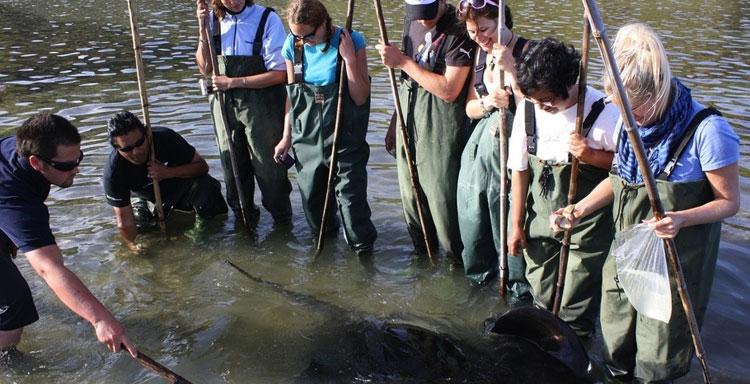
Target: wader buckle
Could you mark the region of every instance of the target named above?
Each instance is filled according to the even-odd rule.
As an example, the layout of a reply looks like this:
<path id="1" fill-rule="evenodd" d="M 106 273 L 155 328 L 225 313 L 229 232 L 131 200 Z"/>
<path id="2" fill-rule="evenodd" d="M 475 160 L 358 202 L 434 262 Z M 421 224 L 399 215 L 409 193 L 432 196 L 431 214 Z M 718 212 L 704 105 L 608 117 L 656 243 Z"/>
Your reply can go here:
<path id="1" fill-rule="evenodd" d="M 322 93 L 316 92 L 315 91 L 314 96 L 315 103 L 322 104 L 324 103 L 325 99 L 324 95 Z"/>

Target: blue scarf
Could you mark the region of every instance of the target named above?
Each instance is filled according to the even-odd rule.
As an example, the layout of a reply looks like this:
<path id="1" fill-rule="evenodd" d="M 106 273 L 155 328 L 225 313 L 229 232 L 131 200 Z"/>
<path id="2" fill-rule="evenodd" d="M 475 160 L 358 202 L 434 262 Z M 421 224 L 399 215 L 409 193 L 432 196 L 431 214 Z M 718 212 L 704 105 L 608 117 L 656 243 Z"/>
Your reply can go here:
<path id="1" fill-rule="evenodd" d="M 662 119 L 655 124 L 638 128 L 636 132 L 640 135 L 647 153 L 649 167 L 656 177 L 665 167 L 670 157 L 679 145 L 683 137 L 693 115 L 693 104 L 690 90 L 681 83 L 677 78 L 672 78 L 672 84 L 673 90 L 672 94 L 674 99 Z M 627 131 L 622 128 L 617 153 L 617 170 L 620 177 L 630 183 L 643 183 L 643 177 L 640 172 L 633 148 L 627 136 Z"/>

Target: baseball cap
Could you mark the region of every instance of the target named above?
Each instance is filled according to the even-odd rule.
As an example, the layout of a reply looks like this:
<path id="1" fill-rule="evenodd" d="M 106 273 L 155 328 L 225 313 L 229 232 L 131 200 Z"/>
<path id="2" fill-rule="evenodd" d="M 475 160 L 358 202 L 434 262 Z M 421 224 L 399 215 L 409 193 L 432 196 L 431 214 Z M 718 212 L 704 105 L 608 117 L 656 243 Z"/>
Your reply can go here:
<path id="1" fill-rule="evenodd" d="M 406 0 L 406 15 L 409 20 L 429 20 L 433 19 L 437 16 L 438 10 L 438 4 L 439 0 Z"/>

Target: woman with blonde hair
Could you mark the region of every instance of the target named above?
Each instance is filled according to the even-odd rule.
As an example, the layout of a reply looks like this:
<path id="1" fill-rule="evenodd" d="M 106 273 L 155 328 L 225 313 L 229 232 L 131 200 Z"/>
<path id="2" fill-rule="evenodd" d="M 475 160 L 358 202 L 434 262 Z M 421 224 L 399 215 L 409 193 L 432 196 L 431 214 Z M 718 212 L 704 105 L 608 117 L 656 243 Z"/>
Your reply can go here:
<path id="1" fill-rule="evenodd" d="M 330 166 L 336 167 L 335 192 L 329 205 L 338 207 L 347 243 L 358 254 L 366 254 L 372 251 L 377 232 L 370 219 L 371 211 L 367 201 L 367 174 L 366 167 L 369 157 L 369 147 L 365 139 L 369 120 L 370 102 L 370 82 L 363 34 L 334 25 L 324 5 L 319 0 L 291 0 L 287 10 L 287 19 L 291 33 L 287 37 L 282 52 L 286 62 L 288 84 L 284 135 L 275 148 L 275 157 L 279 162 L 291 148 L 297 160 L 297 180 L 302 198 L 303 209 L 312 232 L 319 234 Z M 337 145 L 337 164 L 329 164 L 337 112 L 340 64 L 345 66 L 347 80 L 344 88 L 341 130 Z M 326 233 L 335 234 L 338 228 L 335 209 L 328 210 Z"/>
<path id="2" fill-rule="evenodd" d="M 619 232 L 643 221 L 648 222 L 658 237 L 674 239 L 697 319 L 701 325 L 707 307 L 717 259 L 721 220 L 737 213 L 740 203 L 738 164 L 739 158 L 739 138 L 726 121 L 713 109 L 705 107 L 693 99 L 690 90 L 672 75 L 665 50 L 658 36 L 645 24 L 630 24 L 618 31 L 613 47 L 614 53 L 647 154 L 649 166 L 656 177 L 658 191 L 666 211 L 664 219 L 651 218 L 651 209 L 632 146 L 625 130 L 621 130 L 614 168 L 609 180 L 603 182 L 585 198 L 575 205 L 575 210 L 567 218 L 574 223 L 601 207 L 614 201 L 615 229 Z M 608 378 L 652 382 L 666 382 L 682 376 L 688 372 L 693 351 L 688 325 L 673 282 L 672 316 L 668 324 L 639 314 L 630 303 L 618 281 L 614 256 L 610 253 L 605 263 L 602 276 L 601 328 L 605 346 L 604 355 Z M 604 88 L 610 96 L 616 91 L 608 78 Z"/>

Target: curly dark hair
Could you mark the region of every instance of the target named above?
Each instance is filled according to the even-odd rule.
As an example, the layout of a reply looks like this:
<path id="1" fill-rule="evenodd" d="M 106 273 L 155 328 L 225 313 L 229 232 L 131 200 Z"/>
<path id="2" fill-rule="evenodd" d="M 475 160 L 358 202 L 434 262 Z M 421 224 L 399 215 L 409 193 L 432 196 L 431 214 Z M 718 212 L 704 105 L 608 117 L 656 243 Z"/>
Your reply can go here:
<path id="1" fill-rule="evenodd" d="M 81 137 L 76 127 L 65 118 L 48 112 L 36 114 L 26 120 L 16 132 L 16 150 L 18 154 L 27 158 L 33 154 L 43 159 L 51 159 L 57 156 L 57 150 L 58 146 L 63 145 L 67 146 L 80 144 Z"/>
<path id="2" fill-rule="evenodd" d="M 515 66 L 517 74 L 518 84 L 523 94 L 528 95 L 535 93 L 540 90 L 547 90 L 557 97 L 565 99 L 569 97 L 568 88 L 577 83 L 579 74 L 580 53 L 571 45 L 567 45 L 558 39 L 548 37 L 540 41 L 530 42 L 529 47 Z"/>
<path id="3" fill-rule="evenodd" d="M 107 131 L 111 144 L 115 137 L 123 136 L 136 129 L 145 134 L 146 128 L 144 124 L 132 113 L 128 111 L 120 111 L 108 120 L 107 125 Z"/>

